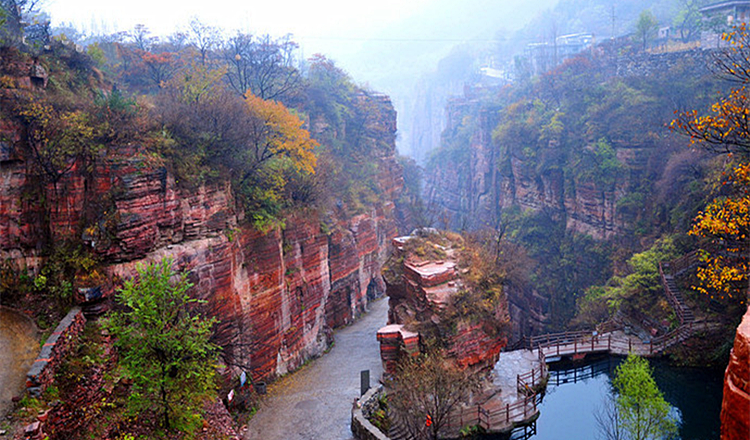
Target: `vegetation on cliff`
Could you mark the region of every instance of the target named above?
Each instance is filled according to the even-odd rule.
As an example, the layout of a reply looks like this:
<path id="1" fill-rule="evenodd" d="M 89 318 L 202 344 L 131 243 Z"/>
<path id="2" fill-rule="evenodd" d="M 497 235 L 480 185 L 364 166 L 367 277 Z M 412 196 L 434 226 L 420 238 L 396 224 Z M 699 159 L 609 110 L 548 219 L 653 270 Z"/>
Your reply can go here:
<path id="1" fill-rule="evenodd" d="M 658 258 L 673 258 L 690 251 L 694 245 L 686 234 L 712 192 L 711 178 L 722 170 L 721 160 L 699 151 L 689 151 L 682 136 L 666 129 L 676 109 L 707 105 L 722 84 L 710 74 L 702 61 L 687 54 L 654 55 L 645 73 L 613 72 L 618 56 L 602 45 L 594 54 L 575 57 L 541 76 L 501 88 L 479 88 L 448 108 L 449 122 L 441 146 L 427 163 L 429 210 L 448 212 L 447 216 L 434 215 L 433 222 L 456 228 L 491 227 L 525 249 L 534 264 L 526 297 L 535 290 L 549 299 L 545 324 L 552 329 L 565 328 L 574 317 L 577 303 L 585 310 L 576 322 L 589 319 L 583 316 L 593 312 L 591 299 L 610 297 L 609 315 L 624 304 L 646 314 L 657 304 L 647 290 L 631 289 L 629 281 L 641 274 L 633 255 L 660 247 L 658 239 L 672 235 L 679 248 L 664 255 L 657 250 Z M 662 312 L 659 319 L 669 319 Z"/>
<path id="2" fill-rule="evenodd" d="M 706 295 L 732 299 L 741 304 L 747 304 L 747 258 L 750 222 L 749 212 L 750 198 L 748 194 L 750 165 L 750 130 L 747 123 L 748 109 L 748 98 L 746 88 L 750 81 L 747 69 L 750 65 L 750 32 L 744 23 L 722 36 L 730 46 L 717 57 L 716 68 L 718 75 L 732 84 L 733 88 L 710 107 L 709 113 L 699 116 L 696 110 L 684 112 L 673 122 L 673 126 L 689 135 L 693 145 L 728 156 L 720 177 L 715 178 L 711 194 L 712 200 L 696 218 L 689 233 L 702 239 L 702 258 L 705 266 L 698 269 L 697 276 L 703 283 L 696 288 Z"/>
<path id="3" fill-rule="evenodd" d="M 217 193 L 228 206 L 213 212 L 207 196 L 199 208 L 212 217 L 198 221 L 219 231 L 219 244 L 231 247 L 237 236 L 270 238 L 267 248 L 289 258 L 284 235 L 287 218 L 305 217 L 302 233 L 311 235 L 321 250 L 338 230 L 344 249 L 332 249 L 340 258 L 337 276 L 348 276 L 349 264 L 379 251 L 377 215 L 390 216 L 383 206 L 398 196 L 400 168 L 394 158 L 395 116 L 388 97 L 360 87 L 330 60 L 321 56 L 297 63 L 294 41 L 241 34 L 223 40 L 215 30 L 195 21 L 187 41 L 158 40 L 140 26 L 129 36 L 107 36 L 83 49 L 62 35 L 35 46 L 3 37 L 0 46 L 0 161 L 23 176 L 22 194 L 10 201 L 29 230 L 12 231 L 17 241 L 2 249 L 5 260 L 0 267 L 0 292 L 4 305 L 26 304 L 41 316 L 39 323 L 48 326 L 74 302 L 83 302 L 81 289 L 101 287 L 106 299 L 116 287 L 123 287 L 119 312 L 113 315 L 111 331 L 121 355 L 118 369 L 94 359 L 88 372 L 116 371 L 118 378 L 106 380 L 121 426 L 112 436 L 155 435 L 147 430 L 183 428 L 189 431 L 199 426 L 204 402 L 218 400 L 212 360 L 218 348 L 203 342 L 224 339 L 209 333 L 233 326 L 229 321 L 210 329 L 210 322 L 195 320 L 192 297 L 207 296 L 227 319 L 245 319 L 226 298 L 212 298 L 214 286 L 200 292 L 181 281 L 176 301 L 154 298 L 132 282 L 113 275 L 111 266 L 143 257 L 158 246 L 181 242 L 184 230 L 139 249 L 123 243 L 122 231 L 132 227 L 136 238 L 145 234 L 143 206 L 128 205 L 144 186 L 158 187 L 158 209 L 167 210 L 173 194 Z M 310 316 L 300 287 L 294 328 L 278 335 L 270 311 L 265 315 L 270 327 L 262 329 L 283 349 L 298 350 L 290 341 L 303 338 L 302 322 Z M 266 345 L 243 350 L 244 360 L 266 378 L 276 373 L 258 359 L 277 355 Z M 328 322 L 316 323 L 310 349 L 293 354 L 285 368 L 295 368 L 296 357 L 306 359 L 327 342 Z M 339 225 L 364 212 L 371 215 L 358 223 L 371 243 L 346 241 L 356 234 Z M 88 394 L 77 401 L 93 414 L 81 420 L 81 427 L 100 416 L 103 407 Z M 338 313 L 347 320 L 363 304 L 344 295 Z M 297 250 L 304 264 L 319 264 L 320 252 L 305 250 L 306 236 Z M 153 315 L 141 307 L 173 303 L 181 313 Z M 160 340 L 176 326 L 188 334 L 187 340 Z M 136 413 L 159 420 L 131 431 Z M 335 309 L 308 294 L 308 308 Z M 287 267 L 286 282 L 307 283 Z M 128 400 L 134 413 L 126 417 L 119 406 Z M 321 295 L 332 288 L 321 279 Z M 138 345 L 132 341 L 150 339 L 153 343 Z M 183 228 L 192 219 L 177 219 Z M 219 383 L 225 396 L 230 385 Z M 366 271 L 380 263 L 368 261 Z M 261 356 L 250 350 L 267 350 Z M 359 278 L 349 283 L 359 287 Z"/>
<path id="4" fill-rule="evenodd" d="M 524 252 L 507 241 L 496 241 L 498 237 L 480 233 L 464 236 L 455 233 L 433 231 L 410 237 L 401 250 L 392 255 L 384 269 L 384 276 L 389 284 L 396 286 L 405 283 L 404 273 L 406 265 L 418 268 L 425 264 L 447 261 L 455 264 L 455 275 L 440 281 L 439 285 L 445 288 L 446 292 L 418 298 L 419 295 L 407 298 L 407 327 L 419 332 L 426 347 L 451 350 L 453 338 L 468 328 L 477 327 L 492 340 L 507 340 L 509 321 L 505 285 L 525 283 L 527 274 L 514 263 L 525 260 Z"/>

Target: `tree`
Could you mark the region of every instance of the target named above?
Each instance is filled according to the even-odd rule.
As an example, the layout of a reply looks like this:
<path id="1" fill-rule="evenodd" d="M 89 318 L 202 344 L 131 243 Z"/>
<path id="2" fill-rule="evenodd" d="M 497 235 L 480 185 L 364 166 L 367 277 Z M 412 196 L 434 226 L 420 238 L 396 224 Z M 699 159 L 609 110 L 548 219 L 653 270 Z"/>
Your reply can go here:
<path id="1" fill-rule="evenodd" d="M 650 10 L 645 10 L 641 12 L 636 23 L 636 35 L 638 39 L 642 44 L 642 50 L 646 50 L 648 44 L 654 37 L 658 28 L 658 22 L 653 14 Z"/>
<path id="2" fill-rule="evenodd" d="M 477 384 L 477 379 L 468 372 L 460 369 L 444 358 L 439 351 L 402 359 L 393 383 L 393 390 L 389 394 L 389 404 L 408 430 L 411 439 L 437 439 L 449 422 L 449 416 L 462 402 L 466 401 Z M 425 423 L 429 419 L 431 423 Z"/>
<path id="3" fill-rule="evenodd" d="M 221 42 L 221 33 L 220 29 L 206 24 L 200 21 L 197 17 L 191 19 L 189 26 L 189 31 L 188 40 L 199 52 L 201 64 L 205 66 L 209 55 Z"/>
<path id="4" fill-rule="evenodd" d="M 16 45 L 22 41 L 24 29 L 29 24 L 24 22 L 31 16 L 38 13 L 39 0 L 0 0 L 0 44 Z"/>
<path id="5" fill-rule="evenodd" d="M 747 262 L 750 232 L 750 163 L 745 162 L 735 165 L 727 178 L 722 184 L 730 194 L 718 197 L 705 208 L 696 218 L 690 234 L 713 240 L 713 244 L 720 246 L 713 252 L 703 251 L 702 258 L 706 265 L 697 268 L 697 277 L 703 282 L 695 289 L 713 298 L 738 298 L 740 303 L 745 302 L 749 268 Z"/>
<path id="6" fill-rule="evenodd" d="M 33 153 L 34 160 L 44 176 L 57 188 L 57 183 L 73 168 L 77 161 L 87 155 L 93 154 L 98 148 L 92 144 L 94 133 L 89 120 L 89 115 L 82 111 L 58 111 L 52 105 L 38 101 L 30 101 L 17 110 L 25 128 L 27 141 Z"/>
<path id="7" fill-rule="evenodd" d="M 673 21 L 674 27 L 679 29 L 680 37 L 683 42 L 688 42 L 697 38 L 701 29 L 702 17 L 699 9 L 707 2 L 704 0 L 680 0 L 681 9 Z"/>
<path id="8" fill-rule="evenodd" d="M 227 79 L 233 90 L 244 97 L 248 96 L 247 91 L 263 99 L 274 100 L 286 102 L 296 94 L 302 85 L 302 79 L 294 64 L 294 53 L 299 46 L 288 36 L 274 40 L 269 36 L 257 38 L 247 34 L 239 33 L 227 41 L 222 51 L 224 60 L 228 67 Z"/>
<path id="9" fill-rule="evenodd" d="M 143 24 L 136 24 L 133 30 L 130 34 L 133 43 L 136 47 L 142 51 L 147 51 L 151 50 L 152 46 L 158 41 L 158 37 L 154 37 L 150 36 L 150 30 Z"/>
<path id="10" fill-rule="evenodd" d="M 613 385 L 617 395 L 614 399 L 614 405 L 611 400 L 606 408 L 597 415 L 600 431 L 608 440 L 642 440 L 672 438 L 677 432 L 677 426 L 669 414 L 670 406 L 664 399 L 653 378 L 649 364 L 646 360 L 636 355 L 630 354 L 624 362 L 617 367 L 613 381 Z"/>
<path id="11" fill-rule="evenodd" d="M 708 246 L 704 246 L 703 257 L 706 266 L 698 269 L 698 276 L 704 284 L 696 288 L 708 295 L 737 298 L 744 303 L 747 280 L 747 257 L 750 226 L 750 177 L 750 102 L 746 88 L 750 82 L 750 34 L 745 24 L 741 24 L 722 37 L 730 46 L 717 55 L 715 65 L 717 75 L 734 84 L 734 88 L 712 105 L 709 114 L 699 116 L 696 110 L 683 112 L 672 122 L 671 127 L 690 135 L 691 144 L 716 153 L 724 153 L 735 161 L 729 174 L 723 173 L 716 198 L 696 218 L 691 234 L 709 239 Z"/>
<path id="12" fill-rule="evenodd" d="M 252 166 L 246 170 L 241 179 L 241 183 L 247 180 L 252 174 L 256 170 L 266 162 L 276 157 L 283 156 L 290 158 L 293 165 L 298 171 L 314 175 L 316 160 L 314 149 L 318 144 L 302 126 L 304 122 L 293 114 L 281 103 L 262 99 L 248 92 L 245 100 L 250 114 L 253 118 L 251 122 L 251 136 L 248 151 Z"/>
<path id="13" fill-rule="evenodd" d="M 123 287 L 117 292 L 116 301 L 124 310 L 113 313 L 108 327 L 116 340 L 115 344 L 121 355 L 120 362 L 127 376 L 133 380 L 133 386 L 128 402 L 130 408 L 136 415 L 149 410 L 157 413 L 165 429 L 191 430 L 197 421 L 195 413 L 200 410 L 205 399 L 211 395 L 215 371 L 214 360 L 216 349 L 209 341 L 215 319 L 205 319 L 192 312 L 199 301 L 190 297 L 188 291 L 192 285 L 188 282 L 186 273 L 175 274 L 172 269 L 172 260 L 166 259 L 159 263 L 138 267 L 138 276 L 125 282 Z"/>

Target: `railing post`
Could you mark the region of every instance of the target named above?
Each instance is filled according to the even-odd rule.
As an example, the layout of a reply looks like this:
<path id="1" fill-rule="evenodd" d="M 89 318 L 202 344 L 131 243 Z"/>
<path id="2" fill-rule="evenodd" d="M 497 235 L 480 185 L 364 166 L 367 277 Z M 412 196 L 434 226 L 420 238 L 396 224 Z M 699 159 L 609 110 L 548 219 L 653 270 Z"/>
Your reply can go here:
<path id="1" fill-rule="evenodd" d="M 577 354 L 577 338 L 574 338 L 574 354 Z"/>
<path id="2" fill-rule="evenodd" d="M 595 339 L 594 341 L 594 337 L 592 334 L 591 345 L 591 350 L 593 353 L 594 349 L 594 345 Z"/>
<path id="3" fill-rule="evenodd" d="M 628 338 L 628 348 L 629 346 L 628 351 L 629 353 L 632 352 L 632 340 L 629 336 Z"/>
<path id="4" fill-rule="evenodd" d="M 509 417 L 509 403 L 506 403 L 506 423 L 508 423 L 510 422 Z"/>
<path id="5" fill-rule="evenodd" d="M 532 369 L 532 387 L 534 387 L 536 385 L 535 380 L 535 369 Z"/>
<path id="6" fill-rule="evenodd" d="M 611 350 L 611 336 L 612 338 L 611 332 L 608 336 L 608 340 L 607 349 L 609 353 Z"/>
<path id="7" fill-rule="evenodd" d="M 653 339 L 651 339 L 650 342 L 650 354 L 653 354 Z"/>

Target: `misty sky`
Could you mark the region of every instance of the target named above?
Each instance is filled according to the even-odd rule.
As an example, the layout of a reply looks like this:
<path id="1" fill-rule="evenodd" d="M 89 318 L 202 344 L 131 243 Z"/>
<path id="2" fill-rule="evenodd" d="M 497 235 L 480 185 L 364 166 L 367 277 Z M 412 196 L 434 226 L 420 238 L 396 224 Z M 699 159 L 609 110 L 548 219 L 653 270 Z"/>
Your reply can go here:
<path id="1" fill-rule="evenodd" d="M 43 0 L 42 9 L 50 14 L 53 26 L 71 23 L 85 33 L 107 34 L 132 30 L 136 24 L 144 24 L 153 34 L 164 36 L 186 28 L 191 18 L 197 17 L 204 23 L 222 28 L 229 34 L 237 30 L 258 35 L 267 34 L 279 37 L 290 33 L 301 46 L 300 56 L 305 59 L 319 52 L 336 61 L 337 65 L 349 73 L 357 83 L 390 95 L 399 114 L 399 130 L 408 132 L 410 114 L 408 106 L 414 99 L 415 84 L 424 75 L 435 70 L 437 64 L 453 47 L 467 42 L 489 45 L 503 31 L 505 35 L 522 27 L 535 16 L 555 5 L 557 0 L 300 0 L 132 0 Z M 405 137 L 399 136 L 399 144 Z"/>
<path id="2" fill-rule="evenodd" d="M 291 33 L 302 46 L 302 55 L 307 57 L 315 53 L 323 53 L 339 62 L 356 77 L 358 73 L 357 65 L 366 40 L 375 38 L 381 45 L 396 51 L 409 44 L 420 46 L 422 51 L 445 52 L 445 47 L 473 38 L 486 29 L 488 17 L 481 11 L 491 9 L 496 12 L 498 5 L 507 5 L 503 12 L 492 19 L 496 22 L 496 28 L 520 28 L 530 16 L 528 10 L 549 7 L 556 0 L 541 0 L 534 2 L 522 0 L 319 0 L 252 0 L 241 2 L 234 0 L 117 0 L 45 0 L 42 7 L 51 14 L 53 25 L 72 23 L 87 32 L 109 33 L 130 30 L 137 24 L 145 24 L 154 34 L 166 35 L 186 26 L 193 16 L 204 22 L 230 31 L 238 29 L 250 33 L 280 36 Z M 366 77 L 357 79 L 364 81 L 372 80 Z M 470 23 L 475 17 L 477 25 Z M 483 36 L 490 39 L 491 33 Z"/>
<path id="3" fill-rule="evenodd" d="M 359 50 L 362 41 L 375 35 L 385 27 L 411 16 L 429 4 L 431 0 L 382 0 L 362 2 L 342 0 L 252 0 L 244 2 L 233 0 L 167 0 L 137 0 L 115 1 L 89 0 L 46 0 L 44 7 L 52 16 L 53 25 L 72 22 L 76 27 L 106 33 L 130 30 L 137 24 L 145 24 L 154 34 L 167 35 L 185 26 L 195 16 L 205 23 L 220 27 L 228 31 L 237 30 L 257 34 L 268 34 L 279 36 L 292 33 L 297 41 L 304 44 L 306 55 L 324 51 L 335 59 L 337 54 L 330 51 L 346 53 Z"/>

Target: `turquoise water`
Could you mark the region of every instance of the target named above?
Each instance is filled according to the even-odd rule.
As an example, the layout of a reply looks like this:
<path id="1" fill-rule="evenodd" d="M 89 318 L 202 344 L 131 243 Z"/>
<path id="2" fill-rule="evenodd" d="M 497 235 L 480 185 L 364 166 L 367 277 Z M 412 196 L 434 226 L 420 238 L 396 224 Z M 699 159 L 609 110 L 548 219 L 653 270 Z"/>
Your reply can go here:
<path id="1" fill-rule="evenodd" d="M 514 433 L 513 438 L 526 438 L 536 440 L 595 439 L 600 438 L 595 417 L 596 412 L 604 403 L 611 388 L 610 379 L 621 358 L 604 358 L 590 363 L 553 367 L 547 392 L 540 407 L 540 416 L 536 423 L 536 434 L 524 437 L 521 431 Z M 723 384 L 723 372 L 715 370 L 675 368 L 662 361 L 652 362 L 655 380 L 662 391 L 680 425 L 679 438 L 683 440 L 711 440 L 719 438 L 721 401 Z"/>

